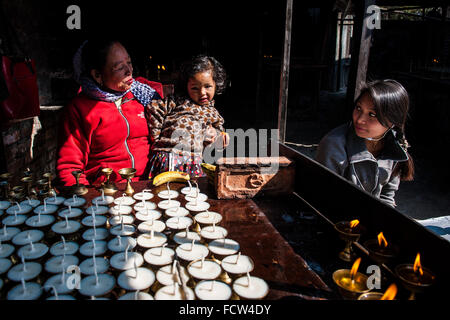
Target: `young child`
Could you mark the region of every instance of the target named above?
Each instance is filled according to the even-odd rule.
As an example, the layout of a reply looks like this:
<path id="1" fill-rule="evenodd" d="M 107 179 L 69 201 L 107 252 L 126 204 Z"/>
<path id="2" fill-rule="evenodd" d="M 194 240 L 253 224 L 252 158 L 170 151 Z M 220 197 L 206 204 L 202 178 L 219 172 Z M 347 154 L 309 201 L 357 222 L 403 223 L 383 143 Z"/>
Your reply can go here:
<path id="1" fill-rule="evenodd" d="M 414 170 L 413 160 L 407 151 L 408 145 L 404 132 L 409 106 L 409 100 L 408 93 L 401 84 L 394 80 L 379 80 L 367 84 L 363 87 L 354 108 L 351 122 L 340 126 L 334 129 L 321 140 L 317 151 L 316 160 L 331 170 L 351 181 L 359 187 L 377 197 L 388 205 L 395 206 L 395 193 L 399 186 L 400 180 L 408 181 L 413 180 Z"/>
<path id="2" fill-rule="evenodd" d="M 215 58 L 206 56 L 196 56 L 181 67 L 179 83 L 176 88 L 179 93 L 174 97 L 169 97 L 163 100 L 153 100 L 147 107 L 145 113 L 149 128 L 153 155 L 150 161 L 150 171 L 149 178 L 153 178 L 160 173 L 168 171 L 179 171 L 188 173 L 192 177 L 204 176 L 201 166 L 203 159 L 202 155 L 204 148 L 212 143 L 224 146 L 228 145 L 228 136 L 224 131 L 224 120 L 214 106 L 214 96 L 223 92 L 226 85 L 226 74 L 224 68 Z"/>

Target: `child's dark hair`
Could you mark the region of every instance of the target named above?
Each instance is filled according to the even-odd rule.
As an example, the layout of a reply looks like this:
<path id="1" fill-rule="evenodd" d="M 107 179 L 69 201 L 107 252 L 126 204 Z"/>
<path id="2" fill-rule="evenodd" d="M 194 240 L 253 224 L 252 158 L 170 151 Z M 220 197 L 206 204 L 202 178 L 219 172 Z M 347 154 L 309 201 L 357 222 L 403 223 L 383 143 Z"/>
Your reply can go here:
<path id="1" fill-rule="evenodd" d="M 198 55 L 187 61 L 183 63 L 180 69 L 180 74 L 178 79 L 176 91 L 183 95 L 187 95 L 187 86 L 188 80 L 196 74 L 200 72 L 208 71 L 212 71 L 212 77 L 215 82 L 216 86 L 216 94 L 219 95 L 225 91 L 226 85 L 226 73 L 221 63 L 217 61 L 214 57 L 203 55 Z"/>
<path id="2" fill-rule="evenodd" d="M 393 174 L 396 175 L 400 175 L 401 180 L 408 181 L 413 180 L 414 174 L 414 163 L 412 158 L 407 151 L 408 144 L 405 137 L 405 124 L 408 116 L 409 104 L 409 96 L 406 90 L 399 82 L 389 79 L 384 80 L 378 80 L 367 83 L 362 87 L 360 95 L 356 101 L 358 101 L 364 94 L 368 94 L 374 104 L 377 120 L 384 126 L 388 128 L 390 122 L 393 126 L 393 128 L 396 132 L 395 138 L 400 144 L 408 156 L 408 160 L 404 162 L 399 162 L 395 168 Z"/>

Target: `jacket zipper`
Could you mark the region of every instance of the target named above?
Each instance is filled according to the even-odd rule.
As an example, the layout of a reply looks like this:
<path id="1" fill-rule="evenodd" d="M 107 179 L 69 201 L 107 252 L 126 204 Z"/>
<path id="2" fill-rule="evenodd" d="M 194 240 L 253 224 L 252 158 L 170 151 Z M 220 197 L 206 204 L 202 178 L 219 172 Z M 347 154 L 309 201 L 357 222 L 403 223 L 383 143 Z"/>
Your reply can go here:
<path id="1" fill-rule="evenodd" d="M 123 104 L 122 99 L 120 99 L 115 102 L 115 103 L 120 114 L 123 118 L 125 121 L 127 128 L 127 136 L 124 143 L 125 145 L 125 147 L 131 159 L 132 164 L 131 167 L 134 168 L 135 166 L 135 162 L 134 157 L 130 151 L 129 148 L 127 141 L 128 138 L 130 134 L 130 128 L 129 123 L 127 119 L 123 114 L 121 105 Z"/>

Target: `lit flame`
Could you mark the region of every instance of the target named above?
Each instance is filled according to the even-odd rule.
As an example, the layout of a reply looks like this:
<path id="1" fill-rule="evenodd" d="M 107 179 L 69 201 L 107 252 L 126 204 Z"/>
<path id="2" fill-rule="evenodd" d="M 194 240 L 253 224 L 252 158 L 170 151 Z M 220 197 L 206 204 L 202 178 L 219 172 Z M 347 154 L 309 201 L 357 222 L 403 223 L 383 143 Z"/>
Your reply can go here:
<path id="1" fill-rule="evenodd" d="M 378 239 L 378 243 L 380 247 L 383 243 L 383 247 L 385 247 L 385 249 L 388 245 L 388 243 L 383 234 L 383 232 L 380 232 L 377 237 Z"/>
<path id="2" fill-rule="evenodd" d="M 395 284 L 391 284 L 380 299 L 381 300 L 394 300 L 395 297 L 397 293 L 397 286 Z"/>
<path id="3" fill-rule="evenodd" d="M 350 272 L 351 279 L 353 279 L 356 274 L 360 264 L 361 260 L 361 258 L 359 258 L 354 261 L 356 262 L 354 262 Z"/>
<path id="4" fill-rule="evenodd" d="M 423 271 L 420 261 L 420 253 L 417 253 L 417 254 L 414 264 L 413 268 L 414 272 L 417 272 L 417 270 L 419 271 L 420 275 L 423 275 Z"/>
<path id="5" fill-rule="evenodd" d="M 166 69 L 164 65 L 162 65 L 162 70 L 165 71 Z"/>
<path id="6" fill-rule="evenodd" d="M 161 68 L 161 66 L 159 65 L 157 65 L 157 69 L 160 70 Z"/>
<path id="7" fill-rule="evenodd" d="M 355 227 L 359 224 L 359 220 L 355 220 L 357 219 L 350 221 L 350 228 L 354 228 Z"/>

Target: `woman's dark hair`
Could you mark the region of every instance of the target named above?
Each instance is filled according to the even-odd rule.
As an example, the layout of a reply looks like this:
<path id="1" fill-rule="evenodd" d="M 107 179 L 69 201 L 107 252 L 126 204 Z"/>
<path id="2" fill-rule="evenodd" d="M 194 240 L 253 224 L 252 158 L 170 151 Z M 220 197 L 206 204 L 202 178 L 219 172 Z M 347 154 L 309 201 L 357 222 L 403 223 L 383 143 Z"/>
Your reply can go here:
<path id="1" fill-rule="evenodd" d="M 364 84 L 358 97 L 357 102 L 363 95 L 368 94 L 374 105 L 378 121 L 384 126 L 388 128 L 393 125 L 393 129 L 397 132 L 395 138 L 404 149 L 408 156 L 408 161 L 398 163 L 394 170 L 393 174 L 396 175 L 400 174 L 401 180 L 409 181 L 413 180 L 414 172 L 414 163 L 411 157 L 407 151 L 407 142 L 405 136 L 405 124 L 408 116 L 409 104 L 409 96 L 406 90 L 399 82 L 389 79 L 384 80 L 378 80 Z"/>
<path id="2" fill-rule="evenodd" d="M 203 55 L 198 55 L 187 61 L 183 63 L 181 67 L 176 89 L 178 93 L 183 95 L 187 95 L 187 84 L 189 79 L 199 72 L 212 71 L 212 77 L 215 82 L 216 86 L 216 94 L 219 95 L 225 91 L 226 85 L 226 72 L 221 63 L 217 61 L 214 57 Z"/>
<path id="3" fill-rule="evenodd" d="M 94 69 L 100 71 L 105 67 L 107 55 L 111 47 L 116 43 L 121 43 L 117 40 L 109 39 L 97 39 L 93 40 L 89 40 L 86 44 L 83 49 L 82 57 L 84 73 L 89 76 L 90 71 Z"/>

